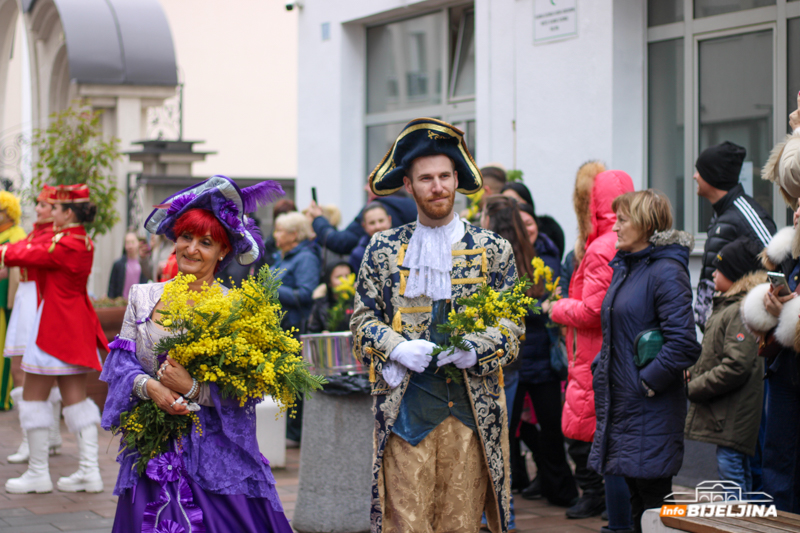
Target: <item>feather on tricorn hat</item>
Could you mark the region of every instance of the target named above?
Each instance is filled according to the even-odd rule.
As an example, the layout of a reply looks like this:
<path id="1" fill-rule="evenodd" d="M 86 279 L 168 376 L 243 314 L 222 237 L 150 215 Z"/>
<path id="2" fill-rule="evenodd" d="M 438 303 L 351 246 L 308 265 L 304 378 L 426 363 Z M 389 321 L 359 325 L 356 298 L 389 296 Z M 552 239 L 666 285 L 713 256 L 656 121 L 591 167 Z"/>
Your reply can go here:
<path id="1" fill-rule="evenodd" d="M 263 241 L 255 222 L 245 215 L 256 210 L 259 206 L 273 201 L 285 194 L 280 185 L 273 181 L 263 181 L 253 186 L 240 189 L 234 181 L 225 176 L 216 175 L 200 183 L 185 189 L 167 198 L 150 214 L 145 223 L 145 228 L 152 233 L 165 236 L 174 242 L 177 238 L 173 230 L 175 223 L 183 214 L 192 209 L 203 209 L 212 212 L 227 232 L 233 252 L 226 255 L 219 268 L 224 268 L 235 257 L 240 264 L 245 265 L 251 264 L 259 259 L 263 245 Z"/>
<path id="2" fill-rule="evenodd" d="M 458 177 L 458 191 L 464 194 L 473 194 L 483 186 L 482 176 L 467 147 L 463 132 L 451 124 L 431 118 L 419 118 L 413 120 L 406 125 L 389 151 L 380 163 L 369 176 L 369 185 L 375 195 L 384 196 L 392 194 L 403 186 L 403 178 L 408 175 L 411 165 L 416 158 L 434 155 L 445 155 L 454 162 Z"/>

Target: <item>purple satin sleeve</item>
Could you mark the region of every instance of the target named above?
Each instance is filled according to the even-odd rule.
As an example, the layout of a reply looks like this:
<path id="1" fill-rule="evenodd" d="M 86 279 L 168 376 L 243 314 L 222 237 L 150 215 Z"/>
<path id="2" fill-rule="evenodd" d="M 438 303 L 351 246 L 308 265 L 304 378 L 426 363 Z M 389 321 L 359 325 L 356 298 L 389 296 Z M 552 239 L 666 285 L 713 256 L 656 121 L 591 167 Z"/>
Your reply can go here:
<path id="1" fill-rule="evenodd" d="M 118 426 L 121 413 L 129 411 L 141 400 L 133 394 L 133 385 L 136 377 L 145 373 L 135 354 L 135 342 L 117 337 L 109 346 L 111 350 L 107 357 L 101 374 L 100 379 L 108 384 L 108 392 L 102 416 L 101 424 L 104 429 L 110 430 L 112 426 Z M 114 492 L 115 495 L 121 495 L 124 490 L 135 485 L 137 480 L 137 474 L 132 468 L 136 455 L 128 451 L 122 451 L 117 457 L 117 461 L 121 466 Z"/>
<path id="2" fill-rule="evenodd" d="M 108 393 L 103 412 L 101 424 L 104 429 L 110 430 L 112 425 L 119 425 L 120 414 L 131 409 L 140 400 L 133 393 L 134 380 L 139 375 L 148 373 L 142 368 L 135 354 L 135 342 L 117 337 L 109 346 L 111 350 L 107 357 L 101 374 L 100 379 L 108 384 Z"/>

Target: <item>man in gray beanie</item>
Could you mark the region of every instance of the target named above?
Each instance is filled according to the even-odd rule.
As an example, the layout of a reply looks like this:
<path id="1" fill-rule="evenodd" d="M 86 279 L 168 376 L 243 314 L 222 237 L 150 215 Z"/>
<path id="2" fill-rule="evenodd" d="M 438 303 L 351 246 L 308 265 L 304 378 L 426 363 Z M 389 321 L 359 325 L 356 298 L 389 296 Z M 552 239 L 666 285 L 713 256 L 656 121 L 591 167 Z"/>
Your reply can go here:
<path id="1" fill-rule="evenodd" d="M 740 236 L 747 236 L 766 246 L 776 230 L 776 225 L 767 211 L 745 192 L 738 180 L 747 149 L 730 142 L 726 141 L 718 145 L 708 148 L 701 153 L 696 162 L 696 171 L 693 177 L 698 186 L 697 194 L 711 201 L 714 212 L 708 227 L 703 257 L 703 264 L 694 309 L 696 323 L 703 330 L 711 311 L 714 288 L 713 273 L 715 269 L 713 262 L 717 255 L 724 246 Z"/>

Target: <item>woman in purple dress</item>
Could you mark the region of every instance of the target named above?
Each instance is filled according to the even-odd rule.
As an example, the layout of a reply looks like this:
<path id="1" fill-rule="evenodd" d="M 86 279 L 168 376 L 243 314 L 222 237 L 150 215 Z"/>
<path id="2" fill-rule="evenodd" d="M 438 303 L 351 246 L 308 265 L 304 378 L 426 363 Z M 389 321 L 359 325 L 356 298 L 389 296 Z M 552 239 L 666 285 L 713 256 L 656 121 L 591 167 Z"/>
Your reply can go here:
<path id="1" fill-rule="evenodd" d="M 165 283 L 132 286 L 122 330 L 113 342 L 101 378 L 110 386 L 101 425 L 107 430 L 120 424 L 120 415 L 142 401 L 154 401 L 166 414 L 188 415 L 187 404 L 197 406 L 203 433 L 193 431 L 178 442 L 172 441 L 171 451 L 150 460 L 145 473 L 139 477 L 134 466 L 139 454 L 123 448 L 118 456 L 120 471 L 114 492 L 119 498 L 113 532 L 159 533 L 292 532 L 280 502 L 268 461 L 260 454 L 255 434 L 256 422 L 254 404 L 239 407 L 238 400 L 222 400 L 215 385 L 196 382 L 182 366 L 154 351 L 158 341 L 170 333 L 158 325 Z M 235 257 L 242 264 L 250 264 L 258 259 L 263 246 L 256 225 L 244 214 L 254 211 L 259 204 L 284 193 L 276 183 L 266 182 L 240 190 L 232 180 L 222 176 L 215 177 L 168 198 L 148 219 L 145 226 L 150 232 L 166 236 L 176 242 L 176 255 L 180 272 L 197 277 L 189 287 L 198 291 L 203 284 L 215 284 L 214 275 Z"/>

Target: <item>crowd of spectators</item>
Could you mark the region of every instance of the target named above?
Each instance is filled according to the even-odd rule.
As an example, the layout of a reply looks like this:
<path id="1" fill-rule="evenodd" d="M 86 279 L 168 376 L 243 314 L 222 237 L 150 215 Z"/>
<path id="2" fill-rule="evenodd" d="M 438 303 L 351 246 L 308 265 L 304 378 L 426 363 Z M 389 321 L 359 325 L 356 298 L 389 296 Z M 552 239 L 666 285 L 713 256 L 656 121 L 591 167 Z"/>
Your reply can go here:
<path id="1" fill-rule="evenodd" d="M 763 491 L 773 496 L 779 510 L 800 512 L 800 447 L 796 446 L 800 428 L 800 335 L 796 334 L 800 303 L 795 297 L 800 275 L 800 235 L 796 231 L 800 190 L 800 110 L 789 118 L 795 132 L 775 148 L 762 176 L 774 183 L 795 212 L 794 225 L 776 234 L 776 225 L 765 209 L 747 194 L 739 179 L 746 149 L 727 141 L 704 150 L 696 162 L 698 195 L 709 200 L 714 210 L 705 242 L 696 298 L 692 293 L 688 259 L 695 246 L 692 235 L 673 229 L 673 209 L 666 195 L 653 189 L 635 191 L 631 176 L 592 160 L 578 168 L 573 197 L 579 232 L 575 246 L 567 250 L 563 229 L 553 217 L 537 213 L 531 190 L 521 181 L 509 181 L 501 165 L 483 167 L 484 190 L 474 222 L 494 231 L 512 243 L 519 273 L 532 277 L 531 260 L 541 258 L 561 283 L 552 295 L 540 283 L 529 290 L 542 304 L 541 313 L 530 313 L 525 320 L 526 331 L 518 359 L 504 369 L 506 402 L 509 408 L 512 490 L 529 499 L 543 498 L 565 508 L 569 518 L 583 518 L 607 512 L 609 523 L 603 531 L 641 531 L 640 519 L 646 509 L 660 506 L 672 490 L 672 480 L 683 464 L 684 437 L 716 445 L 719 479 L 737 483 L 743 492 Z M 417 220 L 416 203 L 400 191 L 387 196 L 370 195 L 365 207 L 342 230 L 340 209 L 313 202 L 301 213 L 289 199 L 274 204 L 273 234 L 266 236 L 262 260 L 244 269 L 233 263 L 218 275 L 226 283 L 236 284 L 265 265 L 275 269 L 282 283 L 278 296 L 285 312 L 283 327 L 303 334 L 347 331 L 352 299 L 341 310 L 341 285 L 358 272 L 366 246 L 376 234 Z M 128 232 L 123 255 L 114 265 L 108 289 L 109 297 L 125 297 L 132 283 L 170 278 L 171 243 L 155 240 L 149 243 Z M 787 288 L 767 282 L 767 270 L 783 274 Z M 530 479 L 523 450 L 529 450 L 537 473 Z M 300 441 L 300 426 L 290 421 L 288 439 Z M 567 370 L 554 363 L 566 359 Z"/>

